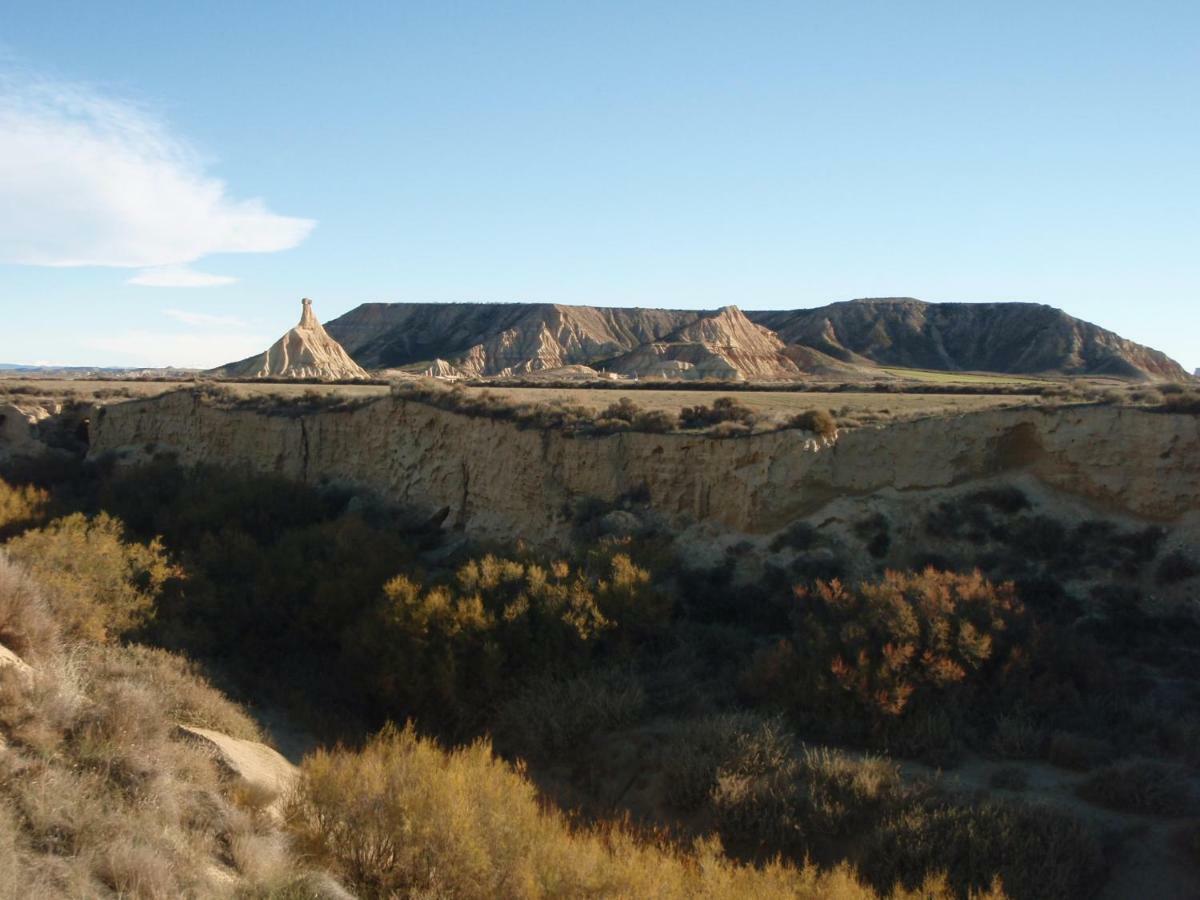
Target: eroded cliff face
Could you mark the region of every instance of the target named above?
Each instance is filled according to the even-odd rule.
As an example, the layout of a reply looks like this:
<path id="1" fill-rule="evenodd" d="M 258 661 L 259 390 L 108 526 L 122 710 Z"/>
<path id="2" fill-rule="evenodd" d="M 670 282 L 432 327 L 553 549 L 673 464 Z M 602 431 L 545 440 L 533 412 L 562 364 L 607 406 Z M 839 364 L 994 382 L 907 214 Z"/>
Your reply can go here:
<path id="1" fill-rule="evenodd" d="M 93 419 L 91 453 L 173 450 L 183 462 L 245 467 L 307 482 L 344 481 L 368 487 L 392 500 L 433 511 L 449 506 L 448 523 L 478 536 L 509 540 L 520 537 L 543 546 L 563 540 L 569 502 L 581 496 L 613 501 L 634 490 L 647 490 L 654 510 L 680 528 L 697 523 L 750 535 L 769 534 L 842 498 L 940 489 L 1011 473 L 1073 496 L 1102 512 L 1170 522 L 1200 511 L 1200 418 L 1109 407 L 998 410 L 851 430 L 828 441 L 794 430 L 733 439 L 629 433 L 576 439 L 562 433 L 519 429 L 510 423 L 466 416 L 396 397 L 385 397 L 356 409 L 290 417 L 212 406 L 187 391 L 109 406 Z"/>

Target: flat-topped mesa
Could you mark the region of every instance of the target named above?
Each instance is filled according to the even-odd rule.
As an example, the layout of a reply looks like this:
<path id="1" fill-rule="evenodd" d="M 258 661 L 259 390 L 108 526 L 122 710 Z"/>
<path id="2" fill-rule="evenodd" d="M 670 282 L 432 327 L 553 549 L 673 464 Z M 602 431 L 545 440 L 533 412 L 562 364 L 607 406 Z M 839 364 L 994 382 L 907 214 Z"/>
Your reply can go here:
<path id="1" fill-rule="evenodd" d="M 326 331 L 314 313 L 311 300 L 305 297 L 302 301 L 302 313 L 299 323 L 262 354 L 211 370 L 211 374 L 229 378 L 283 378 L 337 380 L 368 378 L 367 374 Z"/>

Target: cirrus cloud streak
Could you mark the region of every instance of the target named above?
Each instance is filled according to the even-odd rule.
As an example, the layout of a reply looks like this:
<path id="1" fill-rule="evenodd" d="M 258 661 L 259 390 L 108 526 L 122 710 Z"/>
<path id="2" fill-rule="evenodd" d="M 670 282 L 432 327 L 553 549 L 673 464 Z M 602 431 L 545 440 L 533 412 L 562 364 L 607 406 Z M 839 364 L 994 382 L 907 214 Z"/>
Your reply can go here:
<path id="1" fill-rule="evenodd" d="M 215 253 L 266 253 L 289 249 L 305 239 L 316 223 L 312 220 L 275 214 L 259 198 L 235 199 L 224 182 L 207 173 L 198 155 L 155 116 L 133 103 L 111 98 L 89 88 L 12 74 L 0 75 L 0 204 L 6 211 L 0 219 L 0 262 L 53 267 L 100 266 L 151 269 L 132 278 L 129 283 L 158 286 L 207 286 L 229 283 L 226 278 L 181 268 L 198 259 Z"/>

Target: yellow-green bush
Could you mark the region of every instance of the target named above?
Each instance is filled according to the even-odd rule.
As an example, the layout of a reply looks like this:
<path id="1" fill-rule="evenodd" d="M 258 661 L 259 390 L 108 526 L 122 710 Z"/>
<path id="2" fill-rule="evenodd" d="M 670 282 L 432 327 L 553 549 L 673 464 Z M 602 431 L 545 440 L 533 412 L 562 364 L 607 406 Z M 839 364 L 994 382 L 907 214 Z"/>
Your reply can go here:
<path id="1" fill-rule="evenodd" d="M 42 586 L 47 599 L 66 636 L 99 641 L 120 636 L 139 626 L 152 616 L 155 600 L 165 581 L 176 573 L 158 539 L 146 544 L 127 541 L 122 523 L 103 512 L 92 519 L 77 513 L 51 522 L 43 528 L 27 532 L 9 541 L 5 547 L 11 559 L 24 565 Z"/>
<path id="2" fill-rule="evenodd" d="M 654 839 L 641 839 L 623 828 L 590 829 L 574 826 L 539 802 L 534 787 L 520 772 L 495 759 L 486 741 L 447 752 L 408 728 L 400 730 L 388 727 L 359 752 L 319 751 L 304 761 L 299 787 L 287 808 L 287 820 L 298 849 L 308 861 L 332 870 L 365 896 L 450 896 L 463 898 L 533 898 L 567 896 L 685 898 L 825 898 L 839 900 L 875 897 L 845 866 L 825 872 L 773 862 L 757 868 L 730 863 L 714 840 L 702 842 L 685 854 Z M 898 891 L 892 897 L 950 897 L 943 880 L 931 879 L 910 895 Z"/>
<path id="3" fill-rule="evenodd" d="M 614 553 L 607 562 L 608 573 L 596 584 L 596 600 L 604 615 L 627 629 L 640 627 L 664 625 L 669 621 L 673 605 L 671 595 L 654 588 L 650 571 L 636 564 L 627 553 Z"/>
<path id="4" fill-rule="evenodd" d="M 560 561 L 546 567 L 534 563 L 487 556 L 461 566 L 452 582 L 424 587 L 406 575 L 389 580 L 377 605 L 349 631 L 348 645 L 367 672 L 368 687 L 379 702 L 394 713 L 428 712 L 437 721 L 464 724 L 513 685 L 513 680 L 555 669 L 572 669 L 585 660 L 587 649 L 611 624 L 598 608 L 593 587 L 581 572 Z"/>
<path id="5" fill-rule="evenodd" d="M 45 516 L 49 503 L 49 495 L 46 491 L 31 485 L 12 486 L 0 478 L 0 539 L 38 522 Z"/>

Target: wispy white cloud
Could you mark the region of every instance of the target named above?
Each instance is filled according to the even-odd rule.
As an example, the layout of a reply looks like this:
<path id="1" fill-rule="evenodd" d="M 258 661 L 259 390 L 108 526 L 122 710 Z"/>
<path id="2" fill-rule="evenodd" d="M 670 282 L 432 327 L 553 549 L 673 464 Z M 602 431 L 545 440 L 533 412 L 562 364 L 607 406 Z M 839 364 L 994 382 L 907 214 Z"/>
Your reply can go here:
<path id="1" fill-rule="evenodd" d="M 161 266 L 144 269 L 136 275 L 128 279 L 126 283 L 133 285 L 155 287 L 210 287 L 231 284 L 237 281 L 236 277 L 218 275 L 202 272 L 186 266 Z"/>
<path id="2" fill-rule="evenodd" d="M 280 215 L 269 210 L 261 199 L 232 198 L 225 183 L 207 173 L 197 153 L 151 112 L 128 101 L 112 98 L 90 88 L 10 73 L 0 75 L 0 235 L 0 262 L 45 266 L 100 266 L 157 269 L 134 276 L 133 283 L 167 286 L 171 271 L 210 254 L 232 252 L 272 252 L 292 248 L 304 240 L 316 224 L 313 220 Z M 191 277 L 176 278 L 169 286 L 228 283 L 190 272 Z"/>
<path id="3" fill-rule="evenodd" d="M 235 316 L 209 314 L 177 309 L 165 309 L 164 314 L 177 321 L 187 325 L 201 327 L 222 327 L 243 328 L 248 327 L 245 321 Z"/>

